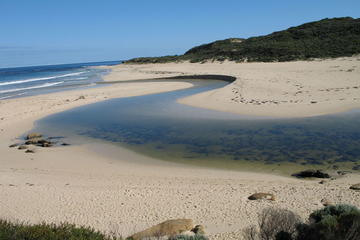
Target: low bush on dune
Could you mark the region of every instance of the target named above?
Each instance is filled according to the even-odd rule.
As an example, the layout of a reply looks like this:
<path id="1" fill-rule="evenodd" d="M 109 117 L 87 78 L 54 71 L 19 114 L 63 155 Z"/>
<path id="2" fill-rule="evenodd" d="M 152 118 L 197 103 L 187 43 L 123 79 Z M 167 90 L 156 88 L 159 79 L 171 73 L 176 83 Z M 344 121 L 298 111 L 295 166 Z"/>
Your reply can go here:
<path id="1" fill-rule="evenodd" d="M 348 205 L 336 205 L 332 206 L 329 206 L 314 212 L 310 215 L 310 224 L 303 224 L 298 226 L 299 232 L 298 240 L 309 240 L 326 239 L 332 240 L 338 239 L 351 240 L 360 239 L 360 210 L 354 206 Z"/>
<path id="2" fill-rule="evenodd" d="M 259 216 L 258 225 L 247 228 L 244 232 L 244 238 L 247 240 L 341 240 L 360 240 L 360 210 L 352 205 L 339 204 L 325 207 L 310 214 L 308 223 L 301 223 L 299 216 L 287 210 L 270 208 L 263 211 Z"/>
<path id="3" fill-rule="evenodd" d="M 260 213 L 258 219 L 258 224 L 245 229 L 244 236 L 246 240 L 255 240 L 288 239 L 292 239 L 295 237 L 297 230 L 297 225 L 301 223 L 300 217 L 294 213 L 288 210 L 275 208 L 267 208 Z"/>
<path id="4" fill-rule="evenodd" d="M 6 220 L 0 220 L 0 240 L 117 240 L 122 238 L 111 237 L 104 234 L 91 228 L 85 227 L 78 227 L 74 225 L 64 223 L 59 225 L 42 223 L 40 224 L 33 224 L 33 225 L 21 223 L 12 223 Z"/>

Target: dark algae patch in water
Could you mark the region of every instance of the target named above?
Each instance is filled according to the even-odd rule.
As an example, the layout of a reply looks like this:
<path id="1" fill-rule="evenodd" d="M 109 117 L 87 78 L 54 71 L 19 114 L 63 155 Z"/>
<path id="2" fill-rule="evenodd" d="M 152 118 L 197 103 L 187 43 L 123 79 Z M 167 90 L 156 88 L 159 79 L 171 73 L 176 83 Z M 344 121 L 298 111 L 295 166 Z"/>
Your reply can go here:
<path id="1" fill-rule="evenodd" d="M 137 151 L 164 159 L 181 159 L 186 162 L 196 161 L 200 159 L 233 161 L 244 164 L 244 160 L 249 163 L 277 164 L 286 162 L 306 166 L 313 165 L 324 166 L 331 165 L 348 166 L 355 165 L 360 162 L 360 131 L 354 131 L 350 124 L 338 124 L 342 121 L 336 118 L 333 123 L 318 119 L 290 121 L 261 121 L 255 122 L 243 121 L 207 121 L 206 123 L 196 122 L 185 124 L 179 121 L 143 126 L 137 124 L 104 126 L 83 132 L 86 136 L 97 137 L 113 142 L 121 143 Z"/>
<path id="2" fill-rule="evenodd" d="M 289 172 L 300 169 L 338 167 L 350 169 L 359 165 L 360 161 L 360 112 L 299 119 L 268 119 L 252 118 L 191 107 L 176 103 L 176 99 L 226 85 L 217 81 L 195 81 L 196 86 L 190 89 L 158 94 L 136 97 L 111 100 L 82 107 L 48 117 L 40 121 L 38 125 L 40 129 L 65 129 L 75 134 L 109 141 L 129 148 L 140 153 L 165 160 L 232 169 L 241 169 Z"/>

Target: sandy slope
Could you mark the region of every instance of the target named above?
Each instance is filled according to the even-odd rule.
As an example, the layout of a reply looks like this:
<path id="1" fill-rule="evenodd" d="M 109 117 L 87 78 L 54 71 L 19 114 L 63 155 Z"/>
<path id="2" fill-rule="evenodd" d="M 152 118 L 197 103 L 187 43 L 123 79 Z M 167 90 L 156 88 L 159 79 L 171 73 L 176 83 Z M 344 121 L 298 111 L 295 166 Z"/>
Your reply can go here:
<path id="1" fill-rule="evenodd" d="M 237 81 L 223 88 L 181 99 L 180 102 L 194 106 L 249 115 L 273 116 L 278 117 L 298 117 L 319 115 L 340 112 L 360 107 L 360 56 L 354 57 L 314 61 L 306 61 L 275 63 L 236 63 L 232 62 L 195 64 L 191 63 L 181 63 L 134 65 L 121 65 L 113 67 L 114 74 L 107 77 L 108 81 L 124 79 L 128 72 L 135 79 L 168 76 L 196 74 L 223 74 L 237 77 Z"/>
<path id="2" fill-rule="evenodd" d="M 349 190 L 349 185 L 360 182 L 360 176 L 352 174 L 322 185 L 315 181 L 306 181 L 272 175 L 204 169 L 150 159 L 127 150 L 95 142 L 91 144 L 76 146 L 40 149 L 34 154 L 28 154 L 13 148 L 7 148 L 10 143 L 17 142 L 16 137 L 31 129 L 34 120 L 52 113 L 109 98 L 131 96 L 189 87 L 184 83 L 128 83 L 93 89 L 72 91 L 17 99 L 0 101 L 0 217 L 35 222 L 43 221 L 54 222 L 68 221 L 73 223 L 90 225 L 102 231 L 117 231 L 126 235 L 171 218 L 192 218 L 197 223 L 205 225 L 209 234 L 212 239 L 240 239 L 241 229 L 256 221 L 256 214 L 265 207 L 274 206 L 291 209 L 305 218 L 313 210 L 321 207 L 320 200 L 326 198 L 335 202 L 350 203 L 360 207 L 360 192 Z M 156 66 L 115 66 L 112 74 L 107 76 L 107 80 L 121 80 L 177 75 L 181 72 L 186 73 L 212 73 L 234 74 L 227 72 L 226 68 L 239 68 L 243 65 L 229 64 L 213 64 L 214 71 L 210 71 L 205 65 L 185 65 L 168 64 Z M 258 201 L 249 201 L 246 197 L 255 192 L 270 192 L 276 194 L 276 202 Z M 247 66 L 255 66 L 266 69 L 272 66 L 277 69 L 278 64 L 252 64 Z M 83 95 L 86 99 L 77 99 Z"/>

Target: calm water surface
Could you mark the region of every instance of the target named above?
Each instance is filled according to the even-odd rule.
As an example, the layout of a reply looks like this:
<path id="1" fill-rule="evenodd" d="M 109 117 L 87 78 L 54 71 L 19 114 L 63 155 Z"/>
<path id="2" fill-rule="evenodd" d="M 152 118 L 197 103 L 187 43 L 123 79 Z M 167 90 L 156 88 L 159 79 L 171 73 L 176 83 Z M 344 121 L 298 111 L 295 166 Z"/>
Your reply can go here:
<path id="1" fill-rule="evenodd" d="M 225 86 L 226 82 L 207 80 L 190 80 L 196 84 L 193 88 L 165 93 L 135 97 L 114 99 L 81 107 L 50 116 L 37 122 L 36 130 L 51 135 L 63 135 L 73 139 L 82 136 L 104 140 L 121 145 L 143 154 L 166 160 L 218 167 L 247 169 L 250 165 L 266 169 L 287 168 L 291 166 L 292 170 L 297 167 L 304 168 L 315 165 L 321 168 L 342 168 L 351 169 L 360 163 L 360 111 L 354 111 L 342 114 L 296 119 L 277 119 L 243 116 L 192 107 L 176 103 L 177 99 L 205 91 Z"/>

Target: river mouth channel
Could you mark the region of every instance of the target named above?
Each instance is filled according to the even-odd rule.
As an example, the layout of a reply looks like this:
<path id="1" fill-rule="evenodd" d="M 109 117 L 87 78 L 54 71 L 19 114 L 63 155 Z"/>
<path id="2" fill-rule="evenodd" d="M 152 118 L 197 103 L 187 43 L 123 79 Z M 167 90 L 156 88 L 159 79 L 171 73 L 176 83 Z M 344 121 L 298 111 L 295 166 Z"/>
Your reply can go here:
<path id="1" fill-rule="evenodd" d="M 237 170 L 268 172 L 287 174 L 294 171 L 309 168 L 350 170 L 354 172 L 358 172 L 360 161 L 360 111 L 352 111 L 346 113 L 314 117 L 287 119 L 280 119 L 244 116 L 193 107 L 177 103 L 178 99 L 195 94 L 225 86 L 229 82 L 209 79 L 171 80 L 174 81 L 189 81 L 195 85 L 191 88 L 164 93 L 108 100 L 72 109 L 43 118 L 36 122 L 35 130 L 50 136 L 59 135 L 70 139 L 96 139 L 125 147 L 142 154 L 168 161 L 172 161 L 209 167 Z"/>

